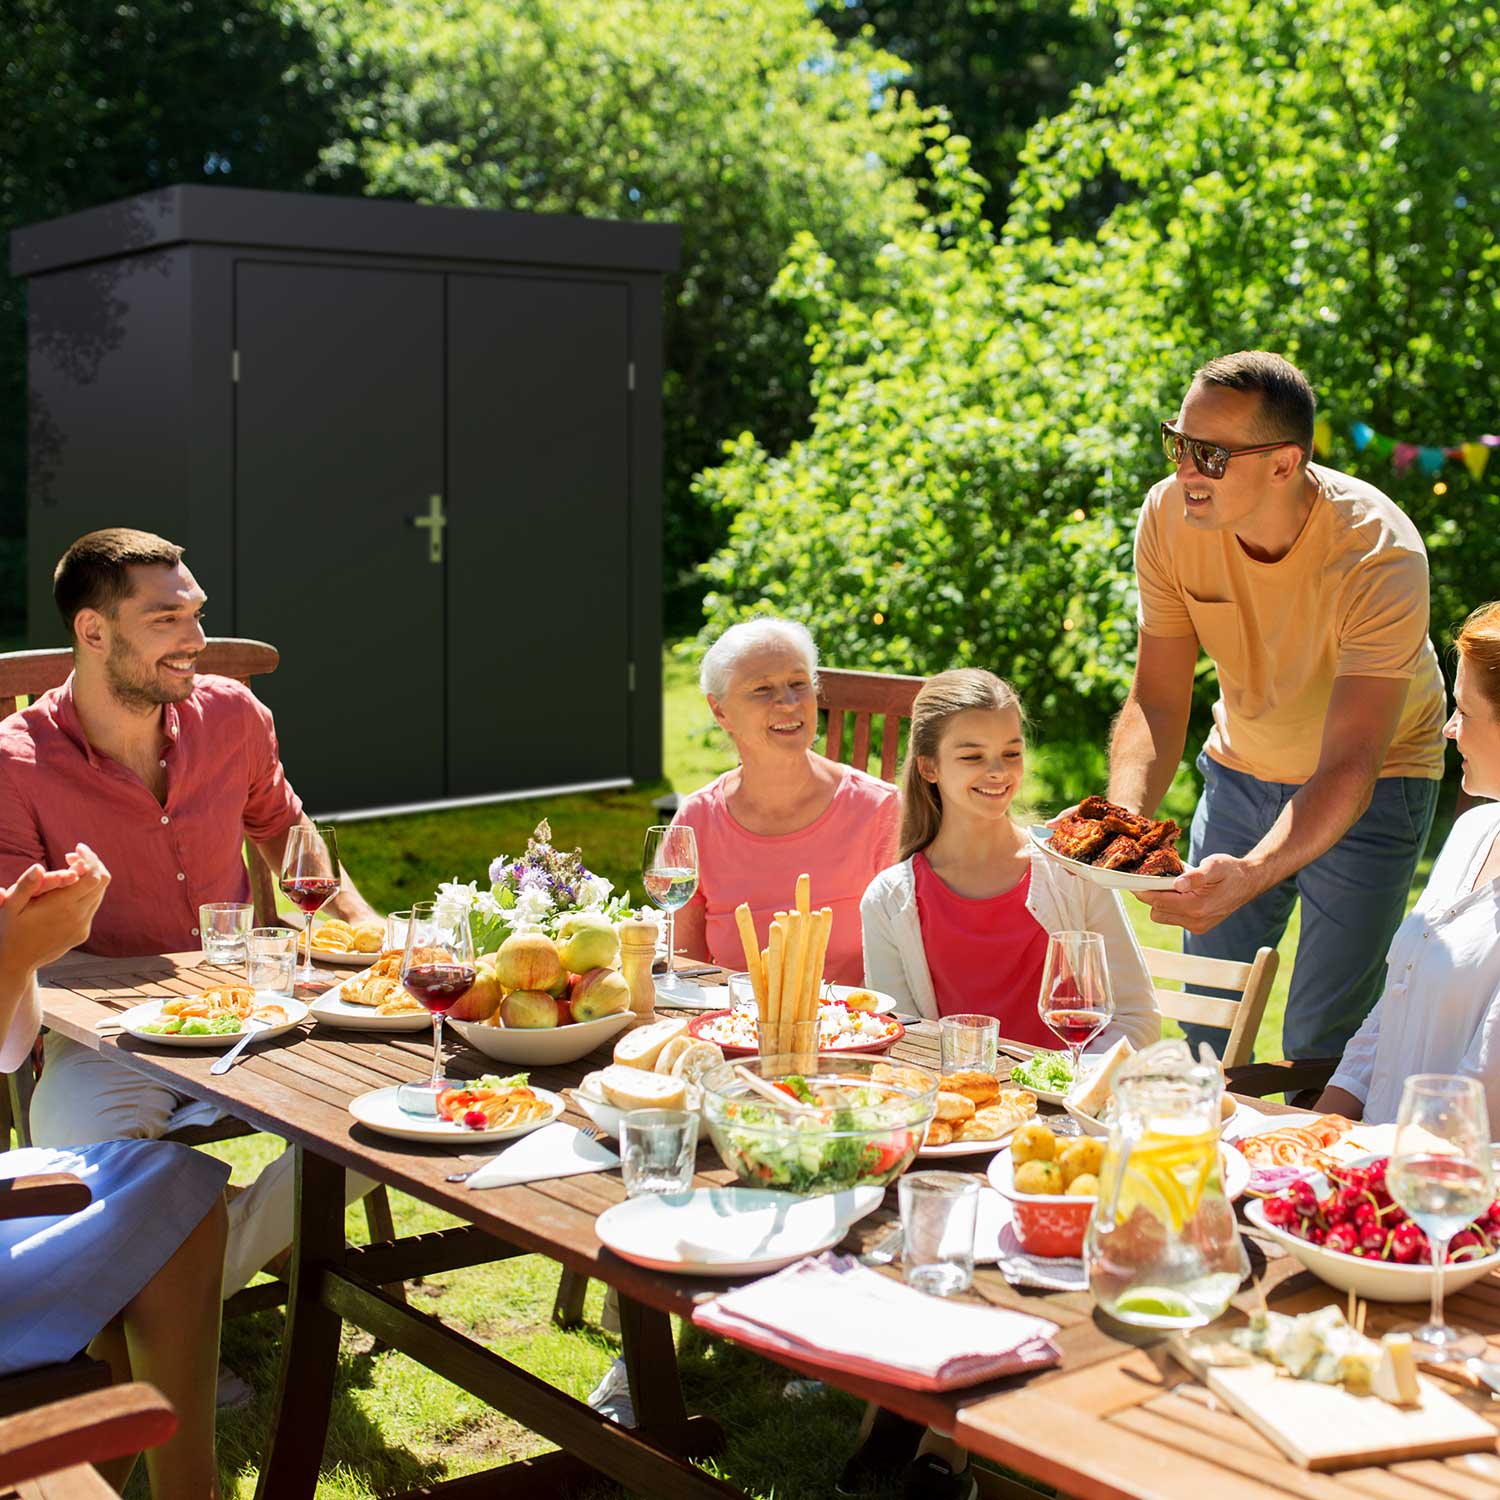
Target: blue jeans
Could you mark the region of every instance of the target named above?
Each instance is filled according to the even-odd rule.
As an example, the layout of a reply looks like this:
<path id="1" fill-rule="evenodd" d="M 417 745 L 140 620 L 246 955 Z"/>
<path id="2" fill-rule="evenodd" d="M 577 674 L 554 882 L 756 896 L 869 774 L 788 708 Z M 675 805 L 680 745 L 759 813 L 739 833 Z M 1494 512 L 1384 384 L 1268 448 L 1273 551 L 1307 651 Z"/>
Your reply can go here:
<path id="1" fill-rule="evenodd" d="M 1376 781 L 1369 808 L 1327 852 L 1202 934 L 1184 933 L 1184 952 L 1249 963 L 1260 946 L 1276 947 L 1285 931 L 1295 899 L 1302 898 L 1301 927 L 1284 1020 L 1284 1056 L 1294 1060 L 1337 1057 L 1377 1001 L 1383 987 L 1389 943 L 1406 910 L 1412 880 L 1434 818 L 1439 785 L 1435 779 L 1392 777 Z M 1195 865 L 1214 852 L 1242 858 L 1267 834 L 1299 786 L 1265 781 L 1217 764 L 1203 752 L 1196 761 L 1205 785 L 1192 821 L 1189 862 Z M 1200 1038 L 1221 1053 L 1228 1034 L 1215 1028 L 1184 1026 L 1195 1051 Z"/>

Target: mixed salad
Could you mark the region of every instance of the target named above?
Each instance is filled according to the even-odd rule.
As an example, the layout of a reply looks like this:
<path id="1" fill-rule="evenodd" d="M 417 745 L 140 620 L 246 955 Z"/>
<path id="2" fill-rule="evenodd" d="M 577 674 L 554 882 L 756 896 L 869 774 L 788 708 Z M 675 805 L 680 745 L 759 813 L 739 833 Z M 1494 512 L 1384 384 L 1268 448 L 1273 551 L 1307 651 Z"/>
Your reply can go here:
<path id="1" fill-rule="evenodd" d="M 1043 1051 L 1035 1053 L 1026 1061 L 1017 1063 L 1011 1070 L 1010 1080 L 1027 1088 L 1062 1094 L 1070 1089 L 1074 1080 L 1068 1057 L 1064 1054 Z"/>
<path id="2" fill-rule="evenodd" d="M 194 1017 L 174 1016 L 140 1025 L 137 1029 L 144 1033 L 167 1035 L 194 1036 L 237 1035 L 243 1029 L 243 1021 L 236 1015 L 227 1014 L 211 1017 Z"/>
<path id="3" fill-rule="evenodd" d="M 930 1111 L 902 1090 L 863 1084 L 816 1091 L 805 1077 L 792 1075 L 774 1084 L 796 1102 L 817 1106 L 815 1112 L 786 1112 L 746 1095 L 716 1105 L 714 1115 L 723 1115 L 716 1133 L 725 1163 L 745 1181 L 807 1194 L 829 1193 L 864 1184 L 882 1185 L 894 1179 L 912 1161 L 921 1143 Z"/>

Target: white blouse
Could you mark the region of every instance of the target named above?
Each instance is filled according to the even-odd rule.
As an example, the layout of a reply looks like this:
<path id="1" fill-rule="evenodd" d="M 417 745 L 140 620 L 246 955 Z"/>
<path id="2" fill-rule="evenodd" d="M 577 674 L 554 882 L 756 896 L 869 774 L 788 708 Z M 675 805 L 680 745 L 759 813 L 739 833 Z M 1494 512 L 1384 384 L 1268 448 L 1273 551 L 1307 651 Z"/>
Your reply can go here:
<path id="1" fill-rule="evenodd" d="M 1364 1101 L 1364 1119 L 1372 1124 L 1395 1121 L 1405 1078 L 1418 1073 L 1461 1073 L 1481 1079 L 1489 1101 L 1492 1138 L 1500 1139 L 1500 877 L 1471 888 L 1500 828 L 1500 804 L 1488 804 L 1469 811 L 1455 822 L 1416 906 L 1395 933 L 1387 955 L 1387 976 L 1383 995 L 1346 1048 L 1331 1083 Z"/>

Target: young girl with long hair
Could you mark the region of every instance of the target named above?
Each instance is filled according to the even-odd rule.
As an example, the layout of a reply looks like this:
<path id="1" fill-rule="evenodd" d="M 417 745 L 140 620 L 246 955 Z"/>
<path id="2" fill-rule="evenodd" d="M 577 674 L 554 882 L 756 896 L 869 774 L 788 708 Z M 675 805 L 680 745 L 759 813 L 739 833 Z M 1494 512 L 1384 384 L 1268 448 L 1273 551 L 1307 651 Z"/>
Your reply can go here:
<path id="1" fill-rule="evenodd" d="M 861 902 L 866 984 L 896 997 L 899 1007 L 929 1018 L 954 1013 L 995 1014 L 1004 1036 L 1055 1049 L 1059 1042 L 1039 1018 L 1037 1003 L 1049 932 L 1084 929 L 1102 933 L 1116 1010 L 1105 1041 L 1124 1035 L 1138 1048 L 1160 1037 L 1160 1019 L 1144 960 L 1116 892 L 1075 875 L 1036 849 L 1012 812 L 1025 772 L 1024 719 L 1014 689 L 989 671 L 962 668 L 933 676 L 915 697 L 903 778 L 898 863 L 874 877 Z"/>

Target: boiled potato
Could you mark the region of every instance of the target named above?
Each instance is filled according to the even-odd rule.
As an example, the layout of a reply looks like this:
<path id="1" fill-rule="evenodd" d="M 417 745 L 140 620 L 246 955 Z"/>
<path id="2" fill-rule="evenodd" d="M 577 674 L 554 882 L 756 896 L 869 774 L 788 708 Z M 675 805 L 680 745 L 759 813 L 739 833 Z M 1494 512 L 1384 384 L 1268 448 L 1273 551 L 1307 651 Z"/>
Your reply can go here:
<path id="1" fill-rule="evenodd" d="M 1103 1161 L 1104 1140 L 1098 1138 L 1085 1137 L 1070 1141 L 1063 1148 L 1057 1159 L 1062 1172 L 1065 1184 L 1070 1184 L 1079 1176 L 1087 1174 L 1097 1176 Z"/>
<path id="2" fill-rule="evenodd" d="M 1048 1126 L 1038 1120 L 1032 1120 L 1020 1126 L 1013 1135 L 1011 1143 L 1011 1156 L 1015 1166 L 1034 1161 L 1051 1162 L 1056 1154 L 1056 1138 Z M 1043 1191 L 1038 1188 L 1029 1191 Z"/>
<path id="3" fill-rule="evenodd" d="M 1221 1096 L 1220 1111 L 1222 1121 L 1227 1121 L 1234 1113 L 1237 1107 L 1237 1101 L 1227 1092 Z"/>
<path id="4" fill-rule="evenodd" d="M 1015 1169 L 1014 1182 L 1017 1191 L 1026 1194 L 1060 1195 L 1064 1192 L 1064 1184 L 1061 1171 L 1057 1164 L 1049 1160 L 1032 1159 L 1022 1164 Z"/>
<path id="5" fill-rule="evenodd" d="M 1098 1197 L 1099 1185 L 1097 1176 L 1091 1173 L 1085 1173 L 1077 1176 L 1067 1185 L 1066 1194 L 1072 1196 L 1081 1196 Z"/>

